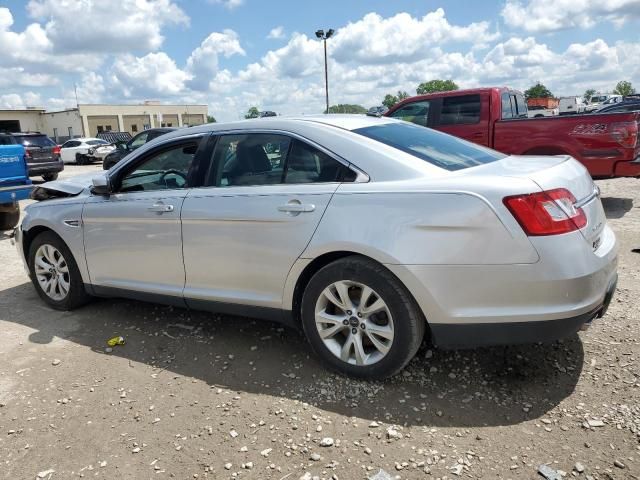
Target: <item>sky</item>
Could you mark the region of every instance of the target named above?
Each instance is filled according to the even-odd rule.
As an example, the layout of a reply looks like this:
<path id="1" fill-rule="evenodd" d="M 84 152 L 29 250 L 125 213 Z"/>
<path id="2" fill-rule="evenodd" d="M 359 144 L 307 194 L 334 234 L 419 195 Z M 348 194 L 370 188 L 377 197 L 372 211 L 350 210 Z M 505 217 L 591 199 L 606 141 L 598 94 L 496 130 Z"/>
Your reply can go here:
<path id="1" fill-rule="evenodd" d="M 541 80 L 556 96 L 579 94 L 590 88 L 609 93 L 619 80 L 629 80 L 640 90 L 640 0 L 480 0 L 476 1 L 386 0 L 324 0 L 320 2 L 277 0 L 13 0 L 0 2 L 0 108 L 43 106 L 51 111 L 72 107 L 78 103 L 139 103 L 147 99 L 176 104 L 189 103 L 208 104 L 210 113 L 219 121 L 237 120 L 252 106 L 282 114 L 318 113 L 324 110 L 324 71 L 322 43 L 315 38 L 315 30 L 333 28 L 337 33 L 328 41 L 330 104 L 349 103 L 369 107 L 380 104 L 385 94 L 402 90 L 414 94 L 419 83 L 438 78 L 454 80 L 461 88 L 505 85 L 522 90 Z"/>

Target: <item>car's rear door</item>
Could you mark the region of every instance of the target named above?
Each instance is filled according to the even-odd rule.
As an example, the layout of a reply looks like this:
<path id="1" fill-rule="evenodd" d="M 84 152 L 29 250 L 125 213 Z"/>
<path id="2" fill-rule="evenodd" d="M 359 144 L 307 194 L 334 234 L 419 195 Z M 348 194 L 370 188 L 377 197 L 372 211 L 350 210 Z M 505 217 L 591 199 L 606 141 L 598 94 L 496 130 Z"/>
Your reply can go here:
<path id="1" fill-rule="evenodd" d="M 219 135 L 212 157 L 211 167 L 206 176 L 205 187 L 192 190 L 185 200 L 182 213 L 184 256 L 186 279 L 184 294 L 187 304 L 195 308 L 208 308 L 213 304 L 218 311 L 224 311 L 224 307 L 251 306 L 281 309 L 283 288 L 289 270 L 308 244 L 333 194 L 348 171 L 344 165 L 319 147 L 282 133 L 246 132 L 246 133 Z"/>
<path id="2" fill-rule="evenodd" d="M 204 136 L 198 135 L 165 142 L 137 157 L 111 173 L 114 192 L 108 196 L 93 196 L 85 203 L 82 220 L 84 232 L 86 259 L 92 284 L 98 291 L 106 289 L 106 293 L 141 292 L 175 298 L 176 304 L 182 304 L 182 292 L 184 285 L 184 270 L 180 216 L 183 201 L 192 185 L 192 170 L 200 154 Z"/>

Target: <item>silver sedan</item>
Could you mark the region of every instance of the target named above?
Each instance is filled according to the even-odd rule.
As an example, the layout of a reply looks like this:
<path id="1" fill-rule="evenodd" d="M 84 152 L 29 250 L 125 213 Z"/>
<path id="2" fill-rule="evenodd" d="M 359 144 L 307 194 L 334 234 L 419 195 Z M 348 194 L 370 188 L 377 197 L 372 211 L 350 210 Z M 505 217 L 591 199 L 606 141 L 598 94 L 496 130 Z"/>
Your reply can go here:
<path id="1" fill-rule="evenodd" d="M 270 118 L 195 127 L 169 133 L 145 145 L 107 173 L 40 185 L 16 234 L 18 247 L 37 292 L 54 309 L 74 309 L 95 296 L 128 298 L 279 321 L 303 329 L 314 351 L 325 364 L 344 373 L 363 378 L 380 378 L 396 373 L 412 359 L 426 335 L 435 346 L 456 347 L 550 341 L 571 335 L 605 312 L 615 288 L 617 251 L 615 235 L 607 225 L 598 190 L 583 166 L 568 156 L 511 157 L 426 128 L 386 118 L 324 115 L 294 118 Z"/>

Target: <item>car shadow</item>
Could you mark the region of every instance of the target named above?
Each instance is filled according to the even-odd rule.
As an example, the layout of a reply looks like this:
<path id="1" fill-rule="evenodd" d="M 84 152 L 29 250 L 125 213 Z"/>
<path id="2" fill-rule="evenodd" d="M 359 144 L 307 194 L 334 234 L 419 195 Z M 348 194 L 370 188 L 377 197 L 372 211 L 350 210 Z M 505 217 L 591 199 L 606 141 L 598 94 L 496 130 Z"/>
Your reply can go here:
<path id="1" fill-rule="evenodd" d="M 270 322 L 190 311 L 126 300 L 97 300 L 74 312 L 57 312 L 46 307 L 28 282 L 0 292 L 0 308 L 3 320 L 26 326 L 35 331 L 29 335 L 29 342 L 46 345 L 56 337 L 89 347 L 96 355 L 116 355 L 148 366 L 153 374 L 190 377 L 220 388 L 298 400 L 338 414 L 402 425 L 463 427 L 509 425 L 543 416 L 573 392 L 581 372 L 584 352 L 578 335 L 555 344 L 489 348 L 461 351 L 444 351 L 423 347 L 403 373 L 385 381 L 369 382 L 351 379 L 325 370 L 311 352 L 301 333 Z M 114 336 L 124 336 L 126 344 L 105 353 L 106 340 Z"/>
<path id="2" fill-rule="evenodd" d="M 601 199 L 605 212 L 607 219 L 618 219 L 624 217 L 625 214 L 632 209 L 633 205 L 633 199 L 629 198 L 609 197 L 602 197 Z"/>

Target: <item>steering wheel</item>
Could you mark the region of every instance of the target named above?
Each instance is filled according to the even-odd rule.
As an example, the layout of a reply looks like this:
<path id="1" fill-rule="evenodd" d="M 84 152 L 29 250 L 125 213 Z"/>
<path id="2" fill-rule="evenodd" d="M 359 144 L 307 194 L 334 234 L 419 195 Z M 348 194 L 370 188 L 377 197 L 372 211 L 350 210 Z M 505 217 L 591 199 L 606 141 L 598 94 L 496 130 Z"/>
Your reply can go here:
<path id="1" fill-rule="evenodd" d="M 182 178 L 184 182 L 183 185 L 186 184 L 187 180 L 187 175 L 182 172 L 174 169 L 170 169 L 162 173 L 159 179 L 159 183 L 164 183 L 167 188 L 169 187 L 166 181 L 166 177 L 171 174 L 173 174 L 177 176 Z"/>

